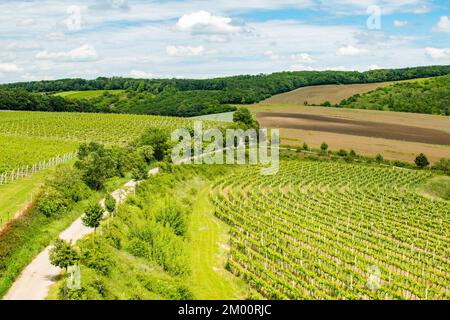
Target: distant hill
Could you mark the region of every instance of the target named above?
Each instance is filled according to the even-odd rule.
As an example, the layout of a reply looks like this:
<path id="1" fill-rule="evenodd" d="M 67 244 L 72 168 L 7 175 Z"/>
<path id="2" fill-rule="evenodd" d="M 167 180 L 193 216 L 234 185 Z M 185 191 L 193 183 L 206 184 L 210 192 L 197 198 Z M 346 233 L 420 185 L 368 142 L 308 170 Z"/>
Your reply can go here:
<path id="1" fill-rule="evenodd" d="M 392 111 L 421 113 L 428 114 L 450 115 L 450 75 L 446 76 L 394 84 L 386 87 L 379 88 L 370 92 L 362 94 L 358 94 L 342 101 L 338 106 L 346 108 L 366 109 Z"/>
<path id="2" fill-rule="evenodd" d="M 129 113 L 189 117 L 215 113 L 229 112 L 237 109 L 230 104 L 251 104 L 259 102 L 274 95 L 309 86 L 344 84 L 364 84 L 413 79 L 446 75 L 450 73 L 450 66 L 428 66 L 412 68 L 376 70 L 366 72 L 320 71 L 284 72 L 270 74 L 248 75 L 200 80 L 188 79 L 133 79 L 116 77 L 112 78 L 98 78 L 94 80 L 70 79 L 14 83 L 0 85 L 0 95 L 7 97 L 6 101 L 0 100 L 0 109 L 7 110 L 75 111 Z M 66 97 L 73 98 L 73 90 L 78 98 L 70 101 L 84 101 L 69 103 L 47 97 L 58 93 L 64 96 L 68 92 Z M 109 90 L 124 90 L 122 94 L 111 94 Z M 94 96 L 89 92 L 85 94 L 79 91 L 95 91 Z M 25 104 L 15 101 L 15 96 Z M 54 103 L 65 104 L 59 107 Z M 39 96 L 30 96 L 37 92 Z"/>

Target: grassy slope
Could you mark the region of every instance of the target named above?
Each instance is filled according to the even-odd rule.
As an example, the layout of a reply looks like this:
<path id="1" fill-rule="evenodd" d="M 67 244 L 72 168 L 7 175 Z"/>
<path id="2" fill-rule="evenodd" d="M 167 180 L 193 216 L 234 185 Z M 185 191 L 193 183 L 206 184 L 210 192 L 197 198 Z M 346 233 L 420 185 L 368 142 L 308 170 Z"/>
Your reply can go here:
<path id="1" fill-rule="evenodd" d="M 125 90 L 89 90 L 87 91 L 69 91 L 56 93 L 55 96 L 58 96 L 70 99 L 89 99 L 96 98 L 102 96 L 104 92 L 107 92 L 113 95 L 118 95 L 122 94 Z"/>
<path id="2" fill-rule="evenodd" d="M 54 170 L 54 168 L 50 168 L 50 169 L 42 171 L 16 182 L 4 185 L 0 185 L 0 195 L 1 193 L 0 202 L 0 229 L 6 223 L 7 217 L 12 218 L 13 215 L 24 207 L 24 205 L 30 201 L 32 193 L 36 193 L 45 180 Z"/>
<path id="3" fill-rule="evenodd" d="M 441 198 L 445 200 L 450 201 L 450 177 L 446 176 L 437 176 L 430 180 L 423 186 L 419 187 L 419 192 L 430 196 L 435 197 Z"/>
<path id="4" fill-rule="evenodd" d="M 223 268 L 227 258 L 227 251 L 223 249 L 228 245 L 228 227 L 214 216 L 214 209 L 209 200 L 211 178 L 207 177 L 215 174 L 214 169 L 207 174 L 208 169 L 204 167 L 198 175 L 188 168 L 179 167 L 176 174 L 164 174 L 165 177 L 158 176 L 154 182 L 148 181 L 154 188 L 151 196 L 146 196 L 145 201 L 152 205 L 144 204 L 144 212 L 148 215 L 154 206 L 158 207 L 158 201 L 170 194 L 173 199 L 178 199 L 185 203 L 190 202 L 188 233 L 186 240 L 186 254 L 191 272 L 187 275 L 176 276 L 164 270 L 152 259 L 135 257 L 126 251 L 129 233 L 127 225 L 140 225 L 148 223 L 141 215 L 141 211 L 125 209 L 119 213 L 114 221 L 103 221 L 104 228 L 110 225 L 114 231 L 119 227 L 122 233 L 120 250 L 107 244 L 114 267 L 110 275 L 105 276 L 94 270 L 81 265 L 82 287 L 87 290 L 86 295 L 90 299 L 179 299 L 180 288 L 186 287 L 195 299 L 243 299 L 249 296 L 249 289 L 243 280 L 235 277 Z M 60 299 L 59 293 L 64 284 L 65 278 L 63 277 L 51 289 L 48 299 Z M 95 283 L 100 281 L 105 289 L 105 295 L 99 295 Z"/>
<path id="5" fill-rule="evenodd" d="M 244 281 L 235 277 L 228 272 L 224 268 L 227 256 L 228 231 L 229 227 L 214 216 L 214 208 L 208 200 L 210 188 L 205 186 L 199 193 L 194 204 L 193 212 L 190 218 L 190 252 L 192 271 L 190 287 L 197 299 L 227 300 L 234 299 L 244 299 L 248 294 L 248 290 Z"/>

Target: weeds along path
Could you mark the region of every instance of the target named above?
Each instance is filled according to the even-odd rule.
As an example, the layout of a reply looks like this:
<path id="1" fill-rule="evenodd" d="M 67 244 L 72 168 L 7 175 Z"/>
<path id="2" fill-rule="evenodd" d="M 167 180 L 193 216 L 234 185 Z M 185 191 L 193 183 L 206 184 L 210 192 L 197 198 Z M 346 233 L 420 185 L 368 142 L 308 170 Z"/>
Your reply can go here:
<path id="1" fill-rule="evenodd" d="M 48 246 L 24 269 L 13 285 L 2 300 L 42 300 L 46 299 L 50 288 L 56 281 L 61 272 L 60 268 L 51 265 L 49 257 L 51 246 Z M 68 228 L 60 234 L 60 238 L 67 241 L 72 241 L 73 243 L 82 238 L 86 235 L 93 232 L 94 230 L 83 225 L 82 221 L 80 217 Z M 129 194 L 133 193 L 139 181 L 135 180 L 131 180 L 121 188 L 113 192 L 112 195 L 116 200 L 118 204 L 124 202 Z M 155 175 L 159 173 L 159 168 L 155 168 L 149 171 L 149 175 Z M 103 204 L 104 200 L 99 203 Z"/>

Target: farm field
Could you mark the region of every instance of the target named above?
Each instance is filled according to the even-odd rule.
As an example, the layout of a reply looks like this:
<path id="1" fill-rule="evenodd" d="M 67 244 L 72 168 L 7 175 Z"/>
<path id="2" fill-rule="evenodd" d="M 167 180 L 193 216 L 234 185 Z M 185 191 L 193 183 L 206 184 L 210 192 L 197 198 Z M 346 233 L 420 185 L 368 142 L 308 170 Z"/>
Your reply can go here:
<path id="1" fill-rule="evenodd" d="M 1 135 L 0 133 L 0 148 L 2 151 L 0 154 L 0 174 L 14 170 L 18 168 L 31 167 L 40 162 L 46 161 L 56 156 L 61 156 L 68 153 L 74 152 L 78 148 L 78 143 L 74 142 L 40 138 L 31 136 L 21 136 Z"/>
<path id="2" fill-rule="evenodd" d="M 112 95 L 121 95 L 126 91 L 122 90 L 89 90 L 85 91 L 70 91 L 60 92 L 53 95 L 63 97 L 65 98 L 70 99 L 89 99 L 101 97 L 104 93 L 108 93 Z"/>
<path id="3" fill-rule="evenodd" d="M 361 94 L 383 87 L 391 85 L 396 82 L 382 82 L 380 83 L 357 84 L 335 85 L 323 85 L 306 87 L 294 90 L 289 92 L 276 95 L 261 102 L 262 105 L 274 105 L 279 104 L 300 105 L 304 105 L 306 101 L 310 105 L 319 105 L 327 101 L 333 104 L 339 103 L 344 99 L 348 98 L 356 94 Z"/>
<path id="4" fill-rule="evenodd" d="M 450 132 L 450 121 L 444 116 L 380 111 L 319 107 L 284 105 L 264 105 L 260 104 L 249 107 L 256 115 L 262 126 L 270 126 L 280 128 L 282 143 L 290 145 L 301 145 L 305 142 L 314 147 L 319 147 L 322 142 L 327 142 L 332 150 L 344 149 L 348 150 L 353 149 L 362 154 L 373 156 L 379 153 L 388 159 L 412 162 L 417 153 L 422 152 L 428 155 L 433 162 L 443 158 L 450 158 L 449 136 Z"/>
<path id="5" fill-rule="evenodd" d="M 108 144 L 116 144 L 123 145 L 135 139 L 148 128 L 154 127 L 165 128 L 171 131 L 178 128 L 193 127 L 193 120 L 183 118 L 139 115 L 109 114 L 79 113 L 23 112 L 0 113 L 0 134 L 8 135 L 47 138 L 58 140 L 81 142 L 88 142 L 93 141 Z M 205 127 L 221 124 L 217 122 L 206 121 L 204 123 Z"/>
<path id="6" fill-rule="evenodd" d="M 329 163 L 292 160 L 282 161 L 280 171 L 276 176 L 265 177 L 260 175 L 255 167 L 229 175 L 216 183 L 212 198 L 216 208 L 216 215 L 231 225 L 231 251 L 229 255 L 228 269 L 245 279 L 265 297 L 277 299 L 450 299 L 450 263 L 448 259 L 450 225 L 450 203 L 440 199 L 420 196 L 415 190 L 431 176 L 426 172 L 338 163 Z"/>

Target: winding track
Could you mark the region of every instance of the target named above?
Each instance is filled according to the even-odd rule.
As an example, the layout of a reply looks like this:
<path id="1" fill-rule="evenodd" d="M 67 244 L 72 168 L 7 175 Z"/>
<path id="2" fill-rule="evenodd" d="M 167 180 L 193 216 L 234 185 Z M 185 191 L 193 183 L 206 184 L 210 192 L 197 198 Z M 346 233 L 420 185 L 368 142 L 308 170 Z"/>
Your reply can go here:
<path id="1" fill-rule="evenodd" d="M 8 292 L 2 300 L 45 300 L 51 287 L 56 281 L 61 272 L 60 268 L 51 265 L 49 255 L 52 246 L 48 246 L 39 254 L 35 258 L 22 272 Z M 84 226 L 80 217 L 68 228 L 60 234 L 60 238 L 74 243 L 88 234 L 92 233 L 94 229 Z M 113 192 L 112 195 L 119 204 L 125 201 L 128 195 L 134 191 L 139 181 L 135 180 L 131 180 L 120 189 Z M 149 175 L 155 175 L 159 173 L 159 168 L 155 168 L 149 171 Z M 100 203 L 104 206 L 104 198 Z"/>

